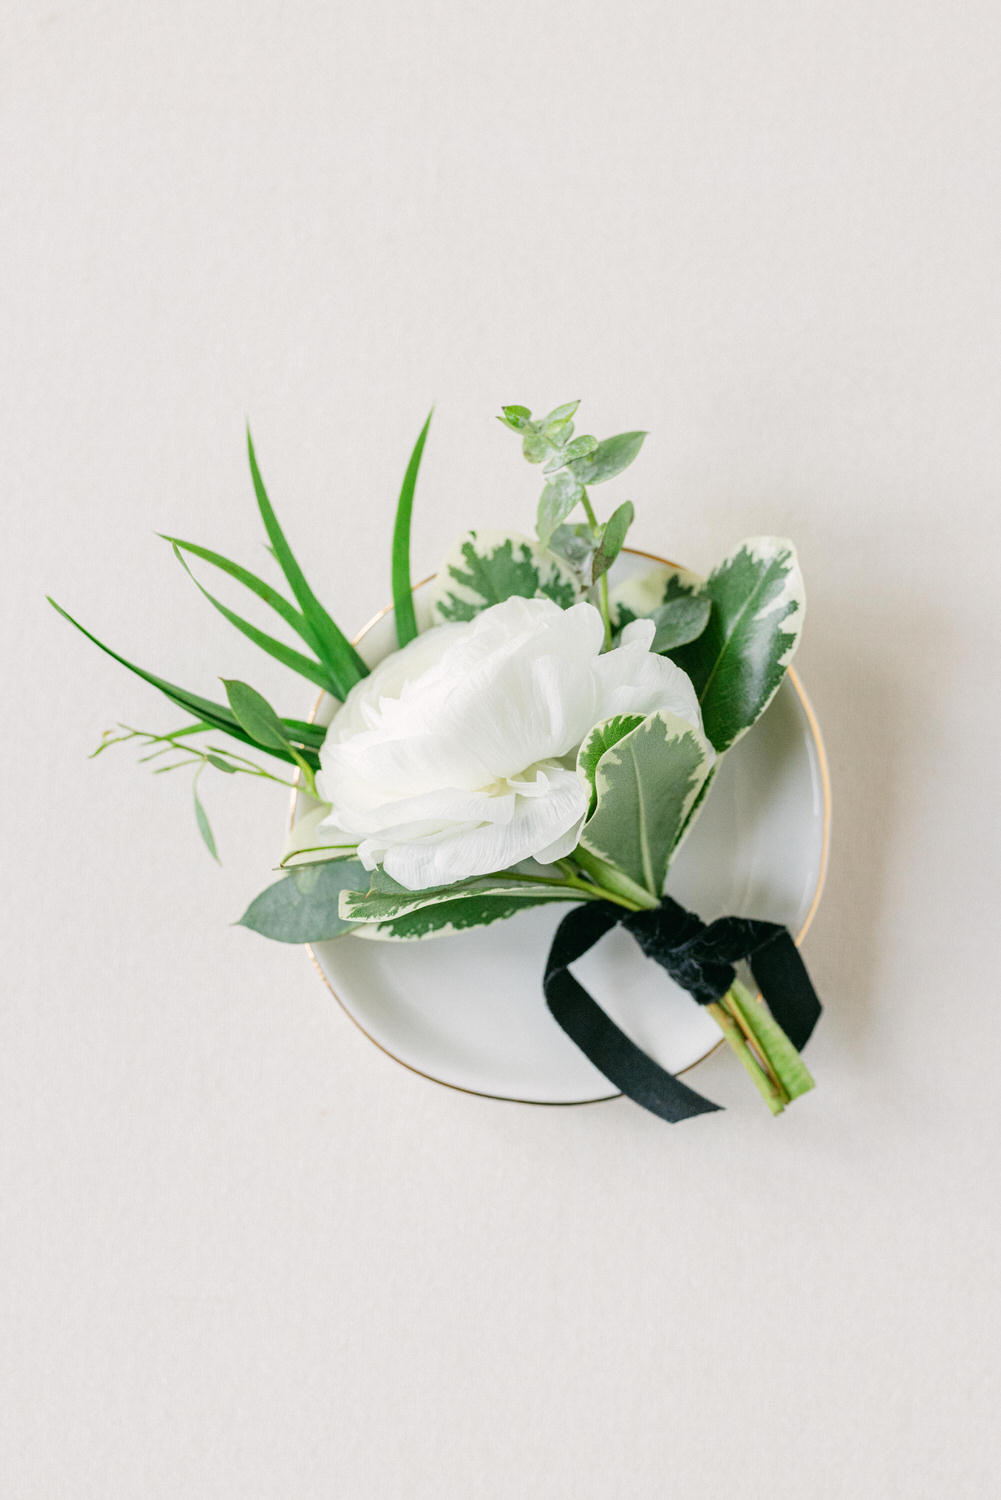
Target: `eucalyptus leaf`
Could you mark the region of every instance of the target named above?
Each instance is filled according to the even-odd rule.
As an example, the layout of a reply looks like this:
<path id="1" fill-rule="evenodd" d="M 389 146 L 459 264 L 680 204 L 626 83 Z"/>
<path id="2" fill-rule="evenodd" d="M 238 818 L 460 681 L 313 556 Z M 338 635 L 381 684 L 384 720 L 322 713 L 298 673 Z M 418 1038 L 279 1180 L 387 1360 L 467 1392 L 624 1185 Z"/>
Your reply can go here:
<path id="1" fill-rule="evenodd" d="M 655 625 L 655 632 L 650 649 L 654 652 L 663 654 L 698 638 L 706 628 L 712 608 L 710 599 L 704 595 L 679 595 L 658 607 L 651 615 Z"/>
<path id="2" fill-rule="evenodd" d="M 592 577 L 595 582 L 609 570 L 621 551 L 628 531 L 634 519 L 635 514 L 633 504 L 628 501 L 619 506 L 601 530 L 599 543 L 594 556 Z"/>
<path id="3" fill-rule="evenodd" d="M 705 580 L 698 575 L 670 564 L 662 564 L 614 584 L 610 587 L 610 604 L 613 627 L 619 629 L 636 618 L 652 616 L 661 605 L 679 597 L 689 597 L 700 592 Z"/>
<path id="4" fill-rule="evenodd" d="M 531 420 L 531 412 L 528 408 L 518 405 L 507 405 L 502 408 L 502 415 L 499 419 L 515 431 L 523 431 Z"/>
<path id="5" fill-rule="evenodd" d="M 546 483 L 539 501 L 537 520 L 537 533 L 542 546 L 547 546 L 550 538 L 557 527 L 575 507 L 583 497 L 584 487 L 569 470 L 563 469 Z"/>
<path id="6" fill-rule="evenodd" d="M 527 432 L 523 440 L 522 448 L 523 455 L 528 462 L 534 464 L 542 462 L 549 455 L 550 446 L 547 440 L 535 432 Z"/>
<path id="7" fill-rule="evenodd" d="M 579 408 L 580 400 L 576 400 L 559 406 L 548 413 L 544 420 L 544 427 L 572 419 Z"/>
<path id="8" fill-rule="evenodd" d="M 436 623 L 471 620 L 484 609 L 511 597 L 548 597 L 562 608 L 569 608 L 580 597 L 580 587 L 573 571 L 566 562 L 541 548 L 533 539 L 516 533 L 472 530 L 452 547 L 431 587 L 432 616 Z"/>
<path id="9" fill-rule="evenodd" d="M 583 848 L 622 871 L 624 875 L 655 898 L 661 897 L 672 850 L 711 766 L 711 753 L 701 736 L 684 720 L 663 710 L 644 717 L 639 725 L 619 739 L 599 757 L 594 775 L 596 807 L 585 823 L 579 840 Z"/>
<path id="10" fill-rule="evenodd" d="M 591 456 L 574 462 L 572 472 L 585 487 L 603 483 L 615 477 L 631 464 L 638 455 L 647 434 L 645 431 L 633 431 L 619 434 L 601 441 Z"/>
<path id="11" fill-rule="evenodd" d="M 367 879 L 367 872 L 354 860 L 305 865 L 294 869 L 254 899 L 238 924 L 275 941 L 298 944 L 324 941 L 354 930 L 354 925 L 343 921 L 337 912 L 341 890 L 357 887 Z"/>

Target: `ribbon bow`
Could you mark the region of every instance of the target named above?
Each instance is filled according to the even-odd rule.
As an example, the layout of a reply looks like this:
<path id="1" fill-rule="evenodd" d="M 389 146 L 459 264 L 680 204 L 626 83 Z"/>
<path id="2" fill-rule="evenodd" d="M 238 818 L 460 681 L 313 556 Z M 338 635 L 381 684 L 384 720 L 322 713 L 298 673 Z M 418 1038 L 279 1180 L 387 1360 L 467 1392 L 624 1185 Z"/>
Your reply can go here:
<path id="1" fill-rule="evenodd" d="M 721 1108 L 660 1066 L 628 1038 L 570 973 L 568 968 L 618 923 L 630 932 L 646 956 L 654 960 L 701 1005 L 720 1000 L 736 979 L 733 963 L 746 958 L 773 1016 L 798 1051 L 809 1039 L 822 1008 L 788 928 L 771 922 L 731 916 L 706 923 L 666 895 L 657 908 L 633 912 L 605 901 L 590 901 L 575 908 L 559 924 L 548 956 L 543 985 L 548 1006 L 556 1021 L 590 1060 L 625 1096 L 672 1123 Z"/>

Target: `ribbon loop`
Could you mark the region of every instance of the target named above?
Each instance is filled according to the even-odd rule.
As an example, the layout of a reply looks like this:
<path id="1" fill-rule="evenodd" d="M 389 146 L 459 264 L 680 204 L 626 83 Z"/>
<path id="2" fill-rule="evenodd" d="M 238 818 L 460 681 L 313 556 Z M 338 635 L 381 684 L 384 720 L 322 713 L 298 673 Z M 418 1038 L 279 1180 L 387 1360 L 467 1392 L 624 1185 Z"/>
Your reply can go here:
<path id="1" fill-rule="evenodd" d="M 798 1050 L 806 1043 L 822 1010 L 799 952 L 786 928 L 775 923 L 732 916 L 706 923 L 666 895 L 657 908 L 632 912 L 605 901 L 589 901 L 573 909 L 559 924 L 548 956 L 543 985 L 548 1007 L 558 1023 L 590 1060 L 618 1089 L 643 1107 L 672 1123 L 720 1108 L 648 1057 L 610 1018 L 569 972 L 569 967 L 619 922 L 629 932 L 645 955 L 656 962 L 702 1006 L 720 1000 L 736 979 L 733 963 L 746 958 L 774 1018 Z"/>

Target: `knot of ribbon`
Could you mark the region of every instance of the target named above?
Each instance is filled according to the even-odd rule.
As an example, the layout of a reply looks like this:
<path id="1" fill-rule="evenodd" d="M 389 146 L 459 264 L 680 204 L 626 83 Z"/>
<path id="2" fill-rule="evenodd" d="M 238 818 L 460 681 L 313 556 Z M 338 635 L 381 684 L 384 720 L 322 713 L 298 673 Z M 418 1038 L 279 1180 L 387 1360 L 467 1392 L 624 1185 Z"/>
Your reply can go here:
<path id="1" fill-rule="evenodd" d="M 657 908 L 633 912 L 605 901 L 589 901 L 574 908 L 559 924 L 548 956 L 543 984 L 548 1007 L 559 1025 L 609 1081 L 638 1104 L 672 1123 L 720 1108 L 648 1057 L 611 1019 L 569 971 L 569 967 L 618 923 L 632 935 L 645 955 L 658 964 L 702 1006 L 720 1000 L 734 982 L 736 961 L 746 960 L 775 1020 L 798 1050 L 806 1045 L 822 1009 L 805 967 L 788 929 L 773 922 L 730 916 L 707 923 L 666 895 Z"/>

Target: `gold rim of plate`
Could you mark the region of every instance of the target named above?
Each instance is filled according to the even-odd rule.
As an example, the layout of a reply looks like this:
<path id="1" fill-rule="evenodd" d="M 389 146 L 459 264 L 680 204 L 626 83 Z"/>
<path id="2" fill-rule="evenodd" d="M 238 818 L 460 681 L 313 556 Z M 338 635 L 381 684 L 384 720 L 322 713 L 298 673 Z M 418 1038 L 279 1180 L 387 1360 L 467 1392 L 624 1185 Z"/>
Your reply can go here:
<path id="1" fill-rule="evenodd" d="M 317 957 L 312 944 L 305 944 L 307 952 L 321 980 L 353 1025 L 384 1055 L 407 1070 L 440 1086 L 471 1096 L 543 1108 L 568 1108 L 608 1102 L 623 1097 L 620 1091 L 593 1098 L 574 1100 L 536 1100 L 496 1094 L 470 1088 L 442 1079 L 415 1066 L 392 1052 L 368 1032 L 334 988 Z M 831 818 L 831 791 L 828 764 L 823 740 L 813 707 L 794 668 L 789 667 L 787 676 L 803 711 L 816 752 L 823 793 L 823 827 L 820 863 L 816 888 L 802 925 L 795 937 L 797 947 L 801 945 L 816 915 L 826 878 Z M 352 645 L 358 646 L 371 629 L 394 609 L 391 603 L 376 613 L 352 639 Z M 623 552 L 677 569 L 680 565 L 644 550 L 626 547 Z M 725 1043 L 722 1036 L 704 1054 L 679 1072 L 676 1076 L 687 1074 L 716 1052 Z M 299 791 L 297 774 L 297 785 L 291 800 L 290 828 L 294 822 Z M 314 720 L 324 696 L 322 690 L 311 708 L 308 718 L 310 722 Z M 414 586 L 413 593 L 427 585 L 436 575 L 431 574 Z"/>

